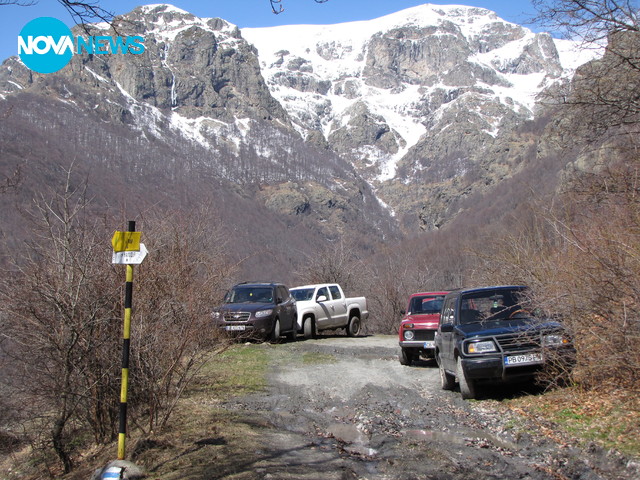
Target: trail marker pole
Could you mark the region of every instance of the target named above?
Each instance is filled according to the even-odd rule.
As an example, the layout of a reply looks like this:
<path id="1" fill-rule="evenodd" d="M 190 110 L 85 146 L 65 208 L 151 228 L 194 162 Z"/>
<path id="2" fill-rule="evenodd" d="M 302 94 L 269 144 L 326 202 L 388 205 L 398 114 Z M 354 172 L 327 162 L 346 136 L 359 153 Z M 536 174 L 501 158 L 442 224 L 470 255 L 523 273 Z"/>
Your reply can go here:
<path id="1" fill-rule="evenodd" d="M 140 232 L 135 232 L 135 221 L 129 221 L 127 232 L 116 231 L 112 239 L 112 244 L 114 249 L 113 258 L 113 264 L 126 264 L 126 277 L 124 307 L 123 343 L 122 356 L 122 373 L 119 418 L 118 453 L 118 460 L 125 460 L 127 413 L 127 402 L 129 371 L 130 338 L 133 284 L 133 264 L 140 264 L 147 254 L 146 248 L 140 242 Z"/>

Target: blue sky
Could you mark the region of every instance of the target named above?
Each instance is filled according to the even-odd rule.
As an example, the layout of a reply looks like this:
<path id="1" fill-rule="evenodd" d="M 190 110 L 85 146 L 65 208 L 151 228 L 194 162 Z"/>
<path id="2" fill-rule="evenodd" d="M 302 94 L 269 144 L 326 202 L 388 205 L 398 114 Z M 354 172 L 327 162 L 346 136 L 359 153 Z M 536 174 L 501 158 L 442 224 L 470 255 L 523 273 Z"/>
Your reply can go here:
<path id="1" fill-rule="evenodd" d="M 240 27 L 257 27 L 293 24 L 328 24 L 376 18 L 400 10 L 425 3 L 440 4 L 461 4 L 482 7 L 495 11 L 499 16 L 508 21 L 525 25 L 529 18 L 535 13 L 529 1 L 511 0 L 475 0 L 442 2 L 438 1 L 427 2 L 418 0 L 332 0 L 319 4 L 311 0 L 282 0 L 285 11 L 277 16 L 272 13 L 269 0 L 208 0 L 186 1 L 175 0 L 169 3 L 201 17 L 220 17 Z M 39 0 L 34 6 L 0 5 L 0 61 L 17 54 L 17 38 L 22 27 L 32 19 L 43 16 L 56 17 L 71 26 L 73 22 L 69 14 L 56 0 Z M 158 2 L 139 0 L 100 0 L 100 6 L 116 14 L 125 14 L 140 5 Z"/>

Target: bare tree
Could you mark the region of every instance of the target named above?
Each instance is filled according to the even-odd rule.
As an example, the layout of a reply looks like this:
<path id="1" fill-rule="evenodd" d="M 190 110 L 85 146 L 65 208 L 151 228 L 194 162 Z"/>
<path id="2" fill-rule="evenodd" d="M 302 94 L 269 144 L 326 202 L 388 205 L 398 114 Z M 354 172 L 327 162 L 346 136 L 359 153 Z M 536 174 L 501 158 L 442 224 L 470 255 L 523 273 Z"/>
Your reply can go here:
<path id="1" fill-rule="evenodd" d="M 77 24 L 82 24 L 100 21 L 111 22 L 115 14 L 101 7 L 99 0 L 90 1 L 57 0 L 68 12 Z M 0 5 L 34 6 L 38 4 L 38 0 L 0 0 Z"/>
<path id="2" fill-rule="evenodd" d="M 569 39 L 581 39 L 587 44 L 603 45 L 612 33 L 623 31 L 634 32 L 639 32 L 638 4 L 637 0 L 533 0 L 533 4 L 538 12 L 536 22 L 550 27 L 554 30 L 564 32 Z"/>
<path id="3" fill-rule="evenodd" d="M 270 0 L 271 7 L 274 14 L 279 14 L 285 11 L 283 4 L 282 6 L 282 0 Z M 325 3 L 329 0 L 313 0 L 317 3 Z"/>
<path id="4" fill-rule="evenodd" d="M 21 401 L 27 417 L 25 426 L 34 445 L 54 449 L 66 473 L 73 468 L 72 455 L 75 431 L 82 424 L 98 442 L 112 438 L 117 409 L 117 385 L 114 370 L 105 360 L 105 355 L 115 349 L 118 330 L 115 321 L 119 304 L 112 299 L 115 293 L 113 269 L 103 266 L 109 252 L 104 240 L 106 231 L 103 219 L 93 219 L 85 215 L 87 205 L 86 184 L 81 183 L 76 187 L 68 170 L 65 188 L 50 197 L 43 195 L 35 200 L 31 211 L 32 235 L 20 255 L 12 255 L 15 264 L 2 277 L 2 330 L 5 341 L 3 352 L 11 361 L 11 374 L 2 376 L 10 384 L 16 400 Z"/>
<path id="5" fill-rule="evenodd" d="M 2 332 L 3 380 L 12 400 L 19 403 L 25 434 L 34 447 L 34 456 L 39 454 L 54 473 L 59 463 L 65 472 L 72 471 L 74 454 L 92 438 L 94 443 L 107 443 L 115 438 L 118 418 L 124 279 L 122 270 L 110 264 L 114 218 L 95 215 L 87 191 L 87 181 L 77 180 L 69 167 L 62 190 L 38 196 L 30 212 L 31 226 L 30 239 L 20 252 L 6 251 L 2 253 L 15 260 L 0 280 L 0 317 Z M 221 296 L 222 284 L 233 267 L 227 262 L 221 235 L 216 235 L 211 216 L 203 209 L 190 216 L 164 212 L 148 213 L 140 224 L 144 228 L 150 252 L 134 285 L 134 309 L 131 339 L 132 348 L 129 402 L 131 423 L 141 427 L 143 433 L 160 430 L 166 423 L 183 391 L 218 340 L 215 331 L 208 333 L 210 306 Z M 51 462 L 49 451 L 55 452 L 59 462 Z"/>
<path id="6" fill-rule="evenodd" d="M 357 251 L 354 247 L 351 241 L 345 238 L 341 238 L 340 240 L 329 244 L 320 251 L 308 256 L 303 266 L 300 267 L 296 273 L 297 278 L 302 282 L 311 284 L 316 283 L 337 283 L 341 284 L 342 288 L 347 291 L 355 286 L 357 276 L 362 274 L 362 266 L 357 257 Z"/>
<path id="7" fill-rule="evenodd" d="M 534 4 L 539 13 L 537 21 L 557 31 L 564 32 L 568 38 L 583 40 L 583 48 L 592 47 L 602 49 L 606 46 L 605 54 L 602 60 L 592 62 L 580 68 L 572 82 L 566 88 L 550 92 L 555 103 L 576 107 L 579 113 L 569 110 L 569 114 L 593 131 L 592 137 L 600 135 L 605 131 L 611 132 L 611 127 L 637 125 L 640 113 L 640 94 L 636 86 L 640 78 L 640 21 L 637 1 L 624 0 L 535 0 Z"/>

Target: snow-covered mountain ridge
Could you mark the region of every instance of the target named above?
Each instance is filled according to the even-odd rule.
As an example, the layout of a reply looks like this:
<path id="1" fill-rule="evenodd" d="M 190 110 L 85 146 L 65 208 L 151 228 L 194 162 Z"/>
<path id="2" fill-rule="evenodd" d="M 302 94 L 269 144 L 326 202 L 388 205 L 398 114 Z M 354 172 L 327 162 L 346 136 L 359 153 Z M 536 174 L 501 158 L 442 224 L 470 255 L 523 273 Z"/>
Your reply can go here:
<path id="1" fill-rule="evenodd" d="M 399 223 L 407 230 L 439 228 L 459 212 L 458 199 L 489 188 L 513 174 L 525 157 L 521 140 L 509 137 L 524 122 L 536 117 L 536 96 L 548 86 L 567 78 L 585 57 L 568 53 L 571 45 L 502 20 L 489 10 L 460 6 L 419 6 L 373 20 L 326 26 L 308 25 L 241 30 L 223 19 L 198 17 L 168 4 L 146 5 L 114 20 L 118 33 L 145 37 L 145 55 L 74 56 L 68 66 L 53 75 L 34 75 L 15 56 L 5 61 L 0 69 L 0 102 L 14 103 L 5 122 L 8 142 L 26 128 L 38 131 L 44 145 L 58 133 L 17 105 L 33 103 L 34 96 L 51 111 L 42 114 L 53 119 L 83 118 L 82 130 L 94 125 L 99 139 L 106 125 L 120 136 L 104 138 L 105 146 L 92 152 L 91 161 L 104 165 L 118 164 L 131 171 L 152 171 L 172 179 L 197 174 L 198 183 L 210 178 L 259 189 L 255 199 L 274 212 L 316 219 L 326 235 L 358 219 L 383 237 Z M 87 140 L 70 131 L 61 157 L 86 156 Z M 109 24 L 89 26 L 99 34 L 109 34 Z"/>
<path id="2" fill-rule="evenodd" d="M 387 180 L 396 177 L 398 163 L 424 136 L 448 129 L 448 124 L 442 124 L 442 118 L 454 102 L 471 103 L 486 122 L 479 130 L 494 137 L 499 133 L 506 115 L 532 119 L 537 95 L 554 81 L 571 76 L 576 67 L 590 58 L 588 52 L 579 54 L 575 43 L 552 39 L 548 34 L 537 34 L 523 27 L 501 20 L 495 13 L 485 9 L 455 5 L 439 6 L 425 4 L 373 20 L 324 26 L 304 25 L 242 30 L 242 36 L 257 47 L 262 72 L 272 93 L 290 115 L 297 130 L 304 136 L 319 130 L 332 147 L 352 160 L 372 180 Z M 360 135 L 362 117 L 373 118 L 379 128 L 373 136 Z M 362 156 L 369 160 L 362 165 Z"/>

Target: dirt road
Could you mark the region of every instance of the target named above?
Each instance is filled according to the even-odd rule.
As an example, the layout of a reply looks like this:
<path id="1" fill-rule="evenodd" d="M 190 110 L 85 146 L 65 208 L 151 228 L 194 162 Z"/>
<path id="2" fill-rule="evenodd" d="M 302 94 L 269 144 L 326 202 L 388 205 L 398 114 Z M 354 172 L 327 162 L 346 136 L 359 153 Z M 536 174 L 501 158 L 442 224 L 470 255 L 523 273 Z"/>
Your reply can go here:
<path id="1" fill-rule="evenodd" d="M 251 475 L 243 474 L 240 478 L 288 479 L 366 479 L 370 480 L 449 479 L 552 479 L 619 480 L 640 478 L 640 467 L 615 454 L 596 447 L 580 449 L 545 425 L 544 419 L 526 418 L 509 411 L 496 398 L 472 402 L 462 400 L 458 392 L 447 392 L 440 389 L 438 370 L 435 365 L 401 366 L 397 358 L 398 349 L 396 337 L 376 336 L 356 338 L 334 336 L 273 346 L 275 358 L 284 353 L 289 360 L 284 364 L 277 362 L 270 375 L 268 392 L 236 399 L 225 405 L 250 422 L 261 446 L 252 456 Z"/>

